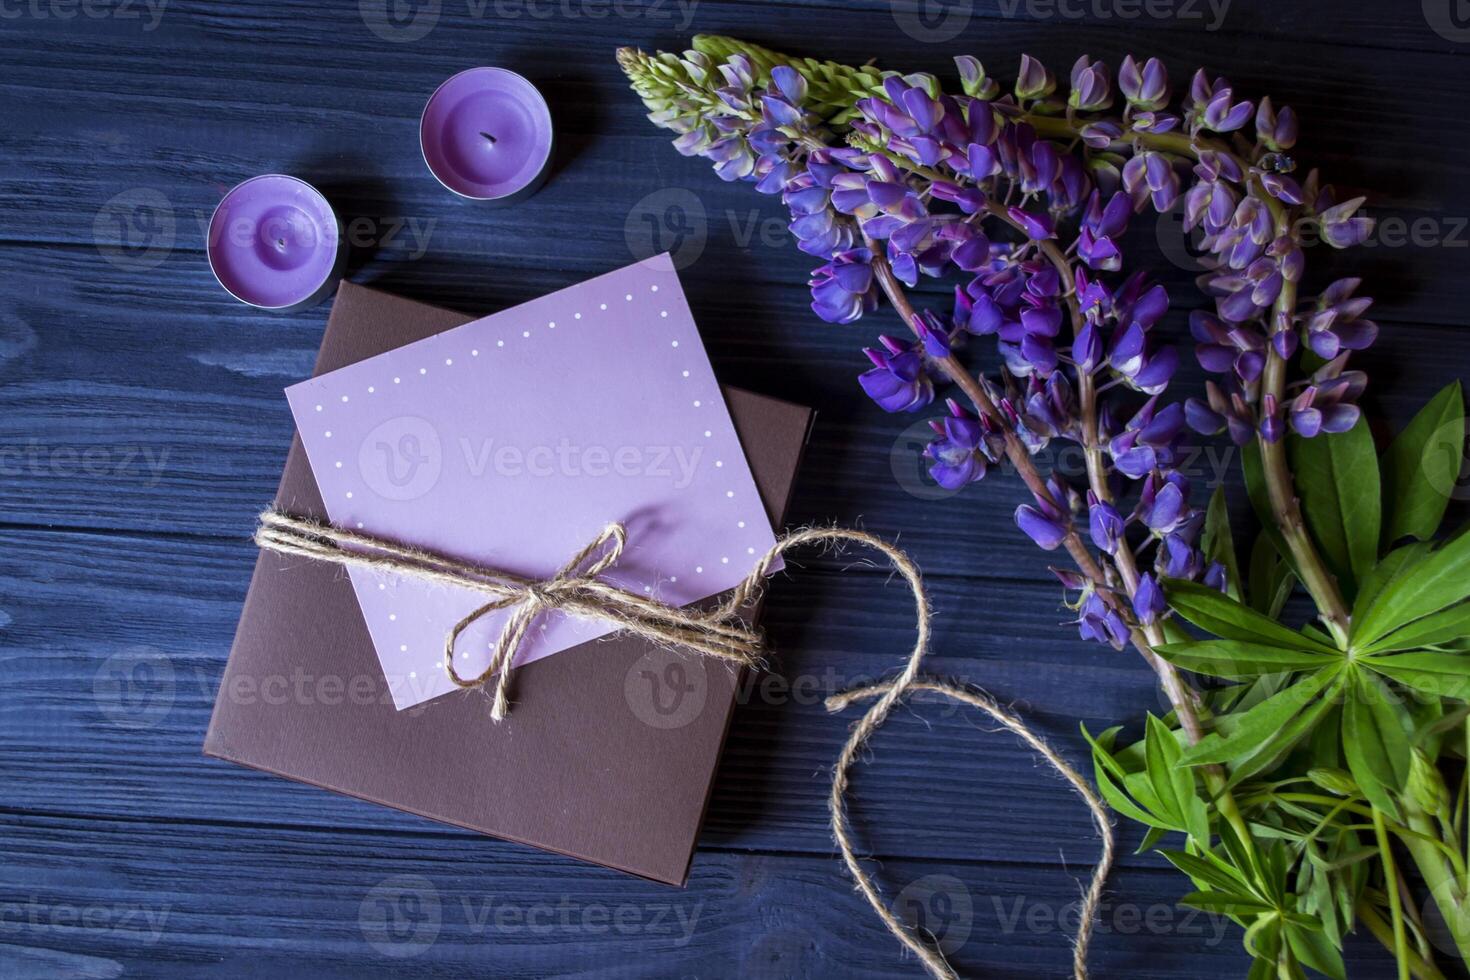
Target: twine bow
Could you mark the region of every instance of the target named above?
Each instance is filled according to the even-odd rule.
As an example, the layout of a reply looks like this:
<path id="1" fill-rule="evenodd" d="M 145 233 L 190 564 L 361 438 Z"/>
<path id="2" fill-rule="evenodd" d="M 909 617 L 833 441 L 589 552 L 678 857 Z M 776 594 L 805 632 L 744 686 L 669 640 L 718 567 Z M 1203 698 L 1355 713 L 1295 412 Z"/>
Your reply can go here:
<path id="1" fill-rule="evenodd" d="M 829 711 L 838 712 L 861 700 L 874 702 L 852 728 L 835 767 L 828 804 L 832 830 L 846 868 L 888 931 L 919 958 L 927 972 L 938 980 L 952 980 L 958 976 L 942 954 L 890 909 L 855 851 L 846 804 L 850 770 L 861 757 L 867 741 L 903 698 L 915 691 L 931 692 L 977 708 L 1020 737 L 1061 773 L 1088 806 L 1104 846 L 1083 901 L 1073 945 L 1073 977 L 1083 980 L 1095 915 L 1114 858 L 1114 841 L 1106 808 L 1082 776 L 1018 718 L 979 691 L 921 677 L 919 668 L 929 646 L 931 610 L 918 568 L 900 549 L 866 532 L 836 528 L 802 528 L 781 538 L 719 606 L 708 610 L 676 608 L 607 583 L 599 576 L 617 561 L 627 540 L 623 525 L 611 524 L 548 580 L 539 581 L 269 510 L 261 514 L 254 541 L 263 550 L 400 574 L 480 592 L 492 598 L 456 624 L 446 638 L 446 669 L 460 688 L 482 688 L 495 675 L 492 715 L 499 722 L 508 710 L 507 690 L 515 653 L 536 617 L 551 611 L 611 622 L 637 635 L 743 666 L 758 663 L 760 638 L 738 619 L 739 611 L 755 599 L 776 558 L 794 548 L 815 543 L 832 548 L 855 543 L 884 555 L 911 591 L 916 606 L 916 640 L 902 671 L 893 680 L 832 695 L 825 704 Z M 460 634 L 482 616 L 513 607 L 489 666 L 476 678 L 462 678 L 453 667 L 454 646 Z"/>
<path id="2" fill-rule="evenodd" d="M 774 550 L 731 597 L 712 610 L 678 608 L 615 586 L 599 576 L 619 560 L 626 543 L 626 528 L 612 523 L 549 579 L 535 580 L 499 569 L 439 555 L 339 527 L 269 510 L 262 512 L 254 540 L 261 549 L 410 577 L 478 592 L 490 598 L 458 621 L 446 635 L 444 663 L 449 678 L 461 689 L 485 689 L 493 679 L 491 717 L 499 723 L 509 711 L 508 691 L 514 660 L 537 617 L 554 611 L 593 621 L 607 621 L 622 629 L 660 644 L 679 647 L 739 666 L 753 666 L 759 659 L 760 637 L 737 618 L 739 610 L 751 600 L 775 555 Z M 491 659 L 483 671 L 472 678 L 461 675 L 454 665 L 456 643 L 463 632 L 483 617 L 507 609 L 513 610 L 499 634 Z"/>

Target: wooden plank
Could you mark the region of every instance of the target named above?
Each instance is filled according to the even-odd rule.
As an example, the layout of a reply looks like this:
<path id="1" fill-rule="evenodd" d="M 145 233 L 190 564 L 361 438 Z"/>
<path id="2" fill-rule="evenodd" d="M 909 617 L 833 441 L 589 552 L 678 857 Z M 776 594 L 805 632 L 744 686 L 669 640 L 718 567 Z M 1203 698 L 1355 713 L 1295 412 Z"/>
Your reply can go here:
<path id="1" fill-rule="evenodd" d="M 493 975 L 499 977 L 835 976 L 866 978 L 920 975 L 920 967 L 887 934 L 830 856 L 701 855 L 687 890 L 672 889 L 475 837 L 117 820 L 84 821 L 10 813 L 0 816 L 0 851 L 7 871 L 0 885 L 0 971 L 9 976 L 52 976 L 58 968 L 78 976 L 196 977 L 202 974 L 337 977 Z M 970 866 L 903 859 L 885 861 L 878 880 L 901 914 L 941 934 L 954 964 L 966 974 L 1049 979 L 1069 972 L 1069 933 L 1086 867 Z M 1235 926 L 1173 906 L 1180 885 L 1173 871 L 1128 871 L 1117 876 L 1095 940 L 1092 965 L 1098 976 L 1175 977 L 1185 961 L 1192 976 L 1239 974 L 1246 968 Z M 1383 956 L 1359 941 L 1353 950 L 1363 968 L 1382 968 Z"/>

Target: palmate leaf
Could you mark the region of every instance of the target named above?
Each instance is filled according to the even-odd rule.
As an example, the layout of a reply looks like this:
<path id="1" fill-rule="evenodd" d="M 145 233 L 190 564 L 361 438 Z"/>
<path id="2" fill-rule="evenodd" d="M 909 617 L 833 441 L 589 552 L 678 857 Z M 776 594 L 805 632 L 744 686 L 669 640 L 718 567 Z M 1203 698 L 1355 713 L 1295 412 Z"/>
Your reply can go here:
<path id="1" fill-rule="evenodd" d="M 1196 626 L 1224 639 L 1258 643 L 1270 646 L 1314 652 L 1337 653 L 1332 645 L 1294 631 L 1207 586 L 1179 579 L 1165 579 L 1165 589 L 1169 605 L 1185 619 Z"/>
<path id="2" fill-rule="evenodd" d="M 1385 500 L 1383 539 L 1385 546 L 1405 537 L 1427 540 L 1433 536 L 1442 520 L 1461 465 L 1464 442 L 1464 415 L 1463 398 L 1458 381 L 1443 389 L 1421 409 L 1385 452 L 1381 460 Z"/>
<path id="3" fill-rule="evenodd" d="M 1357 623 L 1362 620 L 1368 608 L 1374 604 L 1381 592 L 1401 576 L 1413 571 L 1421 560 L 1431 552 L 1432 544 L 1421 542 L 1403 546 L 1385 555 L 1361 585 L 1352 610 L 1352 620 Z"/>
<path id="4" fill-rule="evenodd" d="M 1391 703 L 1389 694 L 1378 679 L 1364 672 L 1354 670 L 1351 676 L 1351 682 L 1343 708 L 1341 729 L 1343 749 L 1348 768 L 1364 795 L 1374 806 L 1397 819 L 1400 812 L 1393 794 L 1402 789 L 1408 776 L 1410 761 L 1409 731 L 1412 726 L 1403 707 Z"/>
<path id="5" fill-rule="evenodd" d="M 1288 451 L 1305 521 L 1329 566 L 1350 599 L 1355 592 L 1355 585 L 1376 563 L 1381 526 L 1381 494 L 1377 455 L 1365 419 L 1360 419 L 1348 432 L 1320 435 L 1310 439 L 1292 436 L 1288 439 Z"/>
<path id="6" fill-rule="evenodd" d="M 1208 847 L 1210 839 L 1208 813 L 1205 803 L 1195 791 L 1195 778 L 1191 769 L 1179 765 L 1181 749 L 1174 733 L 1160 720 L 1149 712 L 1147 719 L 1145 746 L 1146 770 L 1155 795 L 1159 801 L 1161 814 L 1166 816 L 1176 827 L 1181 828 L 1202 847 Z"/>
<path id="7" fill-rule="evenodd" d="M 1461 534 L 1432 552 L 1412 545 L 1411 558 L 1399 561 L 1391 577 L 1377 589 L 1361 614 L 1354 614 L 1351 640 L 1355 648 L 1364 649 L 1386 635 L 1419 619 L 1470 598 L 1470 534 Z"/>

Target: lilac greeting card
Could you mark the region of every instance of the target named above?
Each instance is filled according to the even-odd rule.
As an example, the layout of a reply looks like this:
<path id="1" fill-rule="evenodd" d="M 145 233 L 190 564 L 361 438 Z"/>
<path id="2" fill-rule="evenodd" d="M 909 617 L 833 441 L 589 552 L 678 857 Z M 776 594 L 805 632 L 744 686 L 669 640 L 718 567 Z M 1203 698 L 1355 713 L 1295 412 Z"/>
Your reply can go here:
<path id="1" fill-rule="evenodd" d="M 538 578 L 549 577 L 612 520 L 628 526 L 628 546 L 607 579 L 679 606 L 719 593 L 737 584 L 775 539 L 670 258 L 662 255 L 291 387 L 286 394 L 332 523 Z M 454 623 L 485 600 L 477 593 L 351 568 L 351 581 L 399 710 L 456 690 L 443 667 L 443 639 Z M 516 662 L 529 662 L 610 632 L 610 626 L 555 614 L 542 617 Z M 486 616 L 459 637 L 457 672 L 473 677 L 483 670 L 507 614 Z"/>

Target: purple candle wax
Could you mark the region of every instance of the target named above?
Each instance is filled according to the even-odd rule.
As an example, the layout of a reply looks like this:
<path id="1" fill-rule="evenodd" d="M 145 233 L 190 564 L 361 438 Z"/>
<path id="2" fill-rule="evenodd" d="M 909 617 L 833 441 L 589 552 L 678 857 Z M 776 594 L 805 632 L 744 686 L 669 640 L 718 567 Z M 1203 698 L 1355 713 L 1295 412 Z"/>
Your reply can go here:
<path id="1" fill-rule="evenodd" d="M 308 183 L 286 175 L 274 174 L 255 177 L 242 183 L 226 194 L 211 219 L 208 244 L 210 266 L 221 285 L 237 299 L 257 307 L 277 311 L 294 311 L 314 305 L 329 295 L 340 277 L 345 256 L 335 215 L 324 196 Z"/>
<path id="2" fill-rule="evenodd" d="M 505 69 L 482 67 L 461 72 L 444 82 L 429 99 L 421 119 L 421 148 L 428 168 L 445 187 L 466 198 L 507 202 L 530 196 L 545 178 L 552 152 L 554 137 L 549 109 L 539 91 L 526 78 Z"/>

